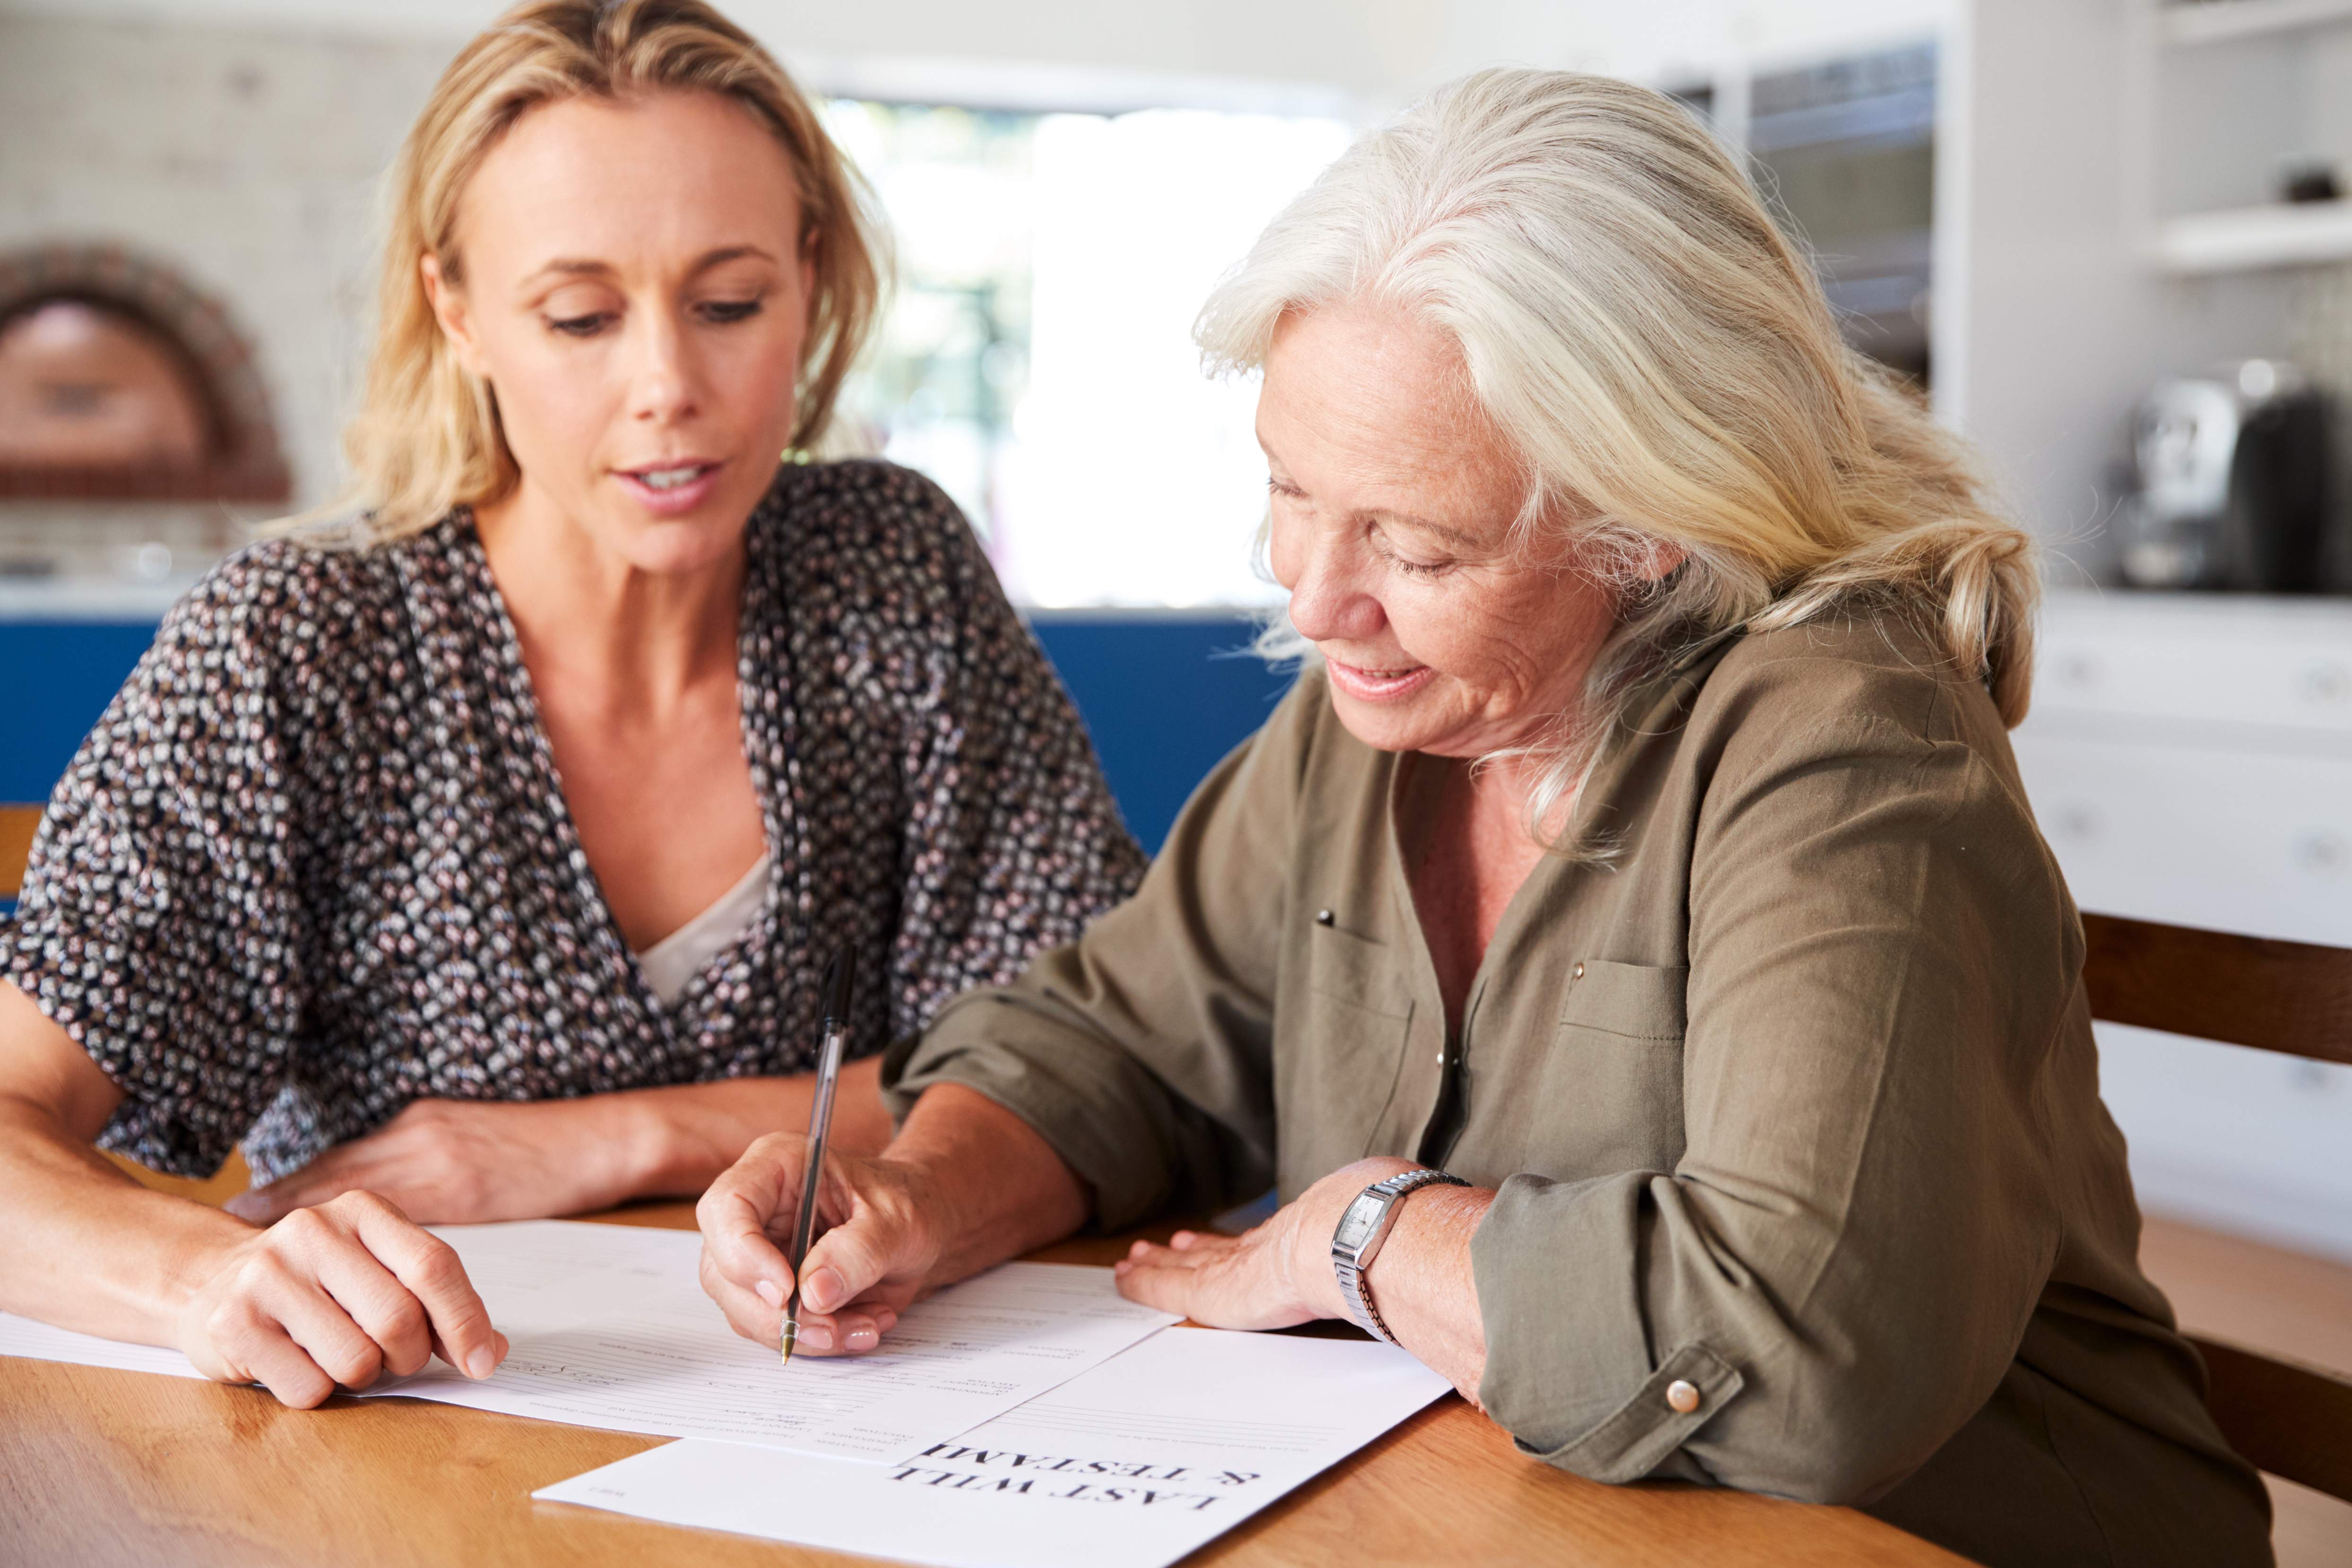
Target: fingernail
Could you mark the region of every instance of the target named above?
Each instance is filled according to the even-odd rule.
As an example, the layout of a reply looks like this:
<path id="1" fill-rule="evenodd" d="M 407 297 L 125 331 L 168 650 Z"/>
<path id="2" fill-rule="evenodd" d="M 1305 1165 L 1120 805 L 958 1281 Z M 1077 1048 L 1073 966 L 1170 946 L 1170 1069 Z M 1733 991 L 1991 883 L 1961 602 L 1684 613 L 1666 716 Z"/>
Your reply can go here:
<path id="1" fill-rule="evenodd" d="M 781 1309 L 785 1300 L 784 1293 L 773 1280 L 762 1279 L 755 1283 L 755 1291 L 772 1307 Z"/>
<path id="2" fill-rule="evenodd" d="M 1123 1275 L 1130 1269 L 1131 1264 L 1129 1260 L 1122 1258 L 1115 1262 L 1113 1266 L 1115 1275 Z"/>
<path id="3" fill-rule="evenodd" d="M 877 1315 L 877 1325 L 881 1331 L 886 1332 L 896 1327 L 899 1320 L 898 1314 L 892 1310 L 884 1308 L 878 1310 Z"/>
<path id="4" fill-rule="evenodd" d="M 802 1327 L 799 1337 L 801 1342 L 815 1350 L 830 1350 L 834 1344 L 834 1335 L 831 1328 L 822 1325 L 811 1324 Z"/>
<path id="5" fill-rule="evenodd" d="M 821 1268 L 814 1272 L 804 1285 L 804 1294 L 810 1305 L 819 1310 L 828 1310 L 845 1296 L 845 1289 L 840 1276 L 832 1268 Z"/>
<path id="6" fill-rule="evenodd" d="M 488 1378 L 496 1368 L 496 1357 L 489 1347 L 482 1346 L 476 1349 L 467 1360 L 466 1369 L 469 1376 L 478 1381 Z"/>
<path id="7" fill-rule="evenodd" d="M 854 1348 L 864 1348 L 870 1347 L 877 1342 L 878 1336 L 875 1329 L 861 1327 L 850 1331 L 847 1337 L 847 1343 Z"/>

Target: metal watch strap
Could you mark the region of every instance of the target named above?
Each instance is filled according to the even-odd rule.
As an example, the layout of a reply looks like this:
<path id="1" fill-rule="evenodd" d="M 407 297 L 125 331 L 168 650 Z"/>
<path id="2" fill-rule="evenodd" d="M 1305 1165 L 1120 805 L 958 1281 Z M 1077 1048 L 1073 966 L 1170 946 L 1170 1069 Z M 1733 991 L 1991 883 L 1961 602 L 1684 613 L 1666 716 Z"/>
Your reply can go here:
<path id="1" fill-rule="evenodd" d="M 1349 1209 L 1376 1194 L 1385 1196 L 1382 1221 L 1374 1237 L 1352 1254 L 1341 1247 L 1334 1235 L 1333 1259 L 1343 1299 L 1358 1326 L 1387 1343 L 1397 1343 L 1372 1301 L 1366 1277 L 1372 1259 L 1362 1255 L 1368 1247 L 1375 1258 L 1402 1198 L 1415 1190 L 1433 1184 L 1467 1186 L 1467 1182 L 1439 1170 L 1423 1169 L 1402 1173 L 1372 1184 L 1349 1205 Z M 1346 1224 L 1346 1210 L 1340 1223 Z"/>

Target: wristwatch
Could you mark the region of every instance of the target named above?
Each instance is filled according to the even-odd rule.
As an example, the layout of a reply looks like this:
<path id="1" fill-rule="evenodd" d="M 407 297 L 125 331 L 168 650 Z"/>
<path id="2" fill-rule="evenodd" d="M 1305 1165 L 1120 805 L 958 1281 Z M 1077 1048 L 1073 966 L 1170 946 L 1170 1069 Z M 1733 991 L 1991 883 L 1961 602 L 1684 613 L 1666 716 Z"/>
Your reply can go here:
<path id="1" fill-rule="evenodd" d="M 1349 1205 L 1334 1232 L 1331 1252 L 1342 1297 L 1355 1323 L 1376 1337 L 1392 1344 L 1397 1342 L 1373 1305 L 1365 1278 L 1394 1225 L 1404 1195 L 1422 1187 L 1433 1184 L 1467 1186 L 1467 1182 L 1436 1169 L 1421 1169 L 1402 1173 L 1370 1185 Z"/>

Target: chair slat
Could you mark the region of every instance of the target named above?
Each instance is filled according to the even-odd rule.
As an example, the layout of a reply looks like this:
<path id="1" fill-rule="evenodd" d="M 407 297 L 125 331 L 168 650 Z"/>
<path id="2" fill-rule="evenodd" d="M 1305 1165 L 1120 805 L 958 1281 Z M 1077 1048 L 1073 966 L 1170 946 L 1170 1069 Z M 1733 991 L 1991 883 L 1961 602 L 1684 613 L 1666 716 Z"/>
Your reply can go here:
<path id="1" fill-rule="evenodd" d="M 2257 1468 L 2352 1502 L 2352 1381 L 2322 1369 L 2269 1357 L 2236 1345 L 2191 1335 L 2190 1339 L 2205 1360 L 2209 1375 L 2208 1405 L 2231 1446 Z"/>
<path id="2" fill-rule="evenodd" d="M 2352 951 L 2085 913 L 2082 918 L 2086 942 L 2084 980 L 2095 1018 L 2329 1061 L 2352 1063 Z"/>
<path id="3" fill-rule="evenodd" d="M 14 899 L 19 891 L 32 842 L 44 811 L 40 805 L 0 805 L 0 899 Z"/>

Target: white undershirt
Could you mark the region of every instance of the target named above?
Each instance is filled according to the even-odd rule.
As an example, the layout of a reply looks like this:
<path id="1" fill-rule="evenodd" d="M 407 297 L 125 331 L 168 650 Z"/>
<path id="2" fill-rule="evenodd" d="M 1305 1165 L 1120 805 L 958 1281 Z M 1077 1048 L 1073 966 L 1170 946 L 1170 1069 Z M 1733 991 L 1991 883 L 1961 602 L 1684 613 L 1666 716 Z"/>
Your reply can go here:
<path id="1" fill-rule="evenodd" d="M 764 853 L 738 884 L 696 917 L 646 950 L 634 953 L 650 988 L 665 1006 L 674 1005 L 691 979 L 705 968 L 711 960 L 740 939 L 764 908 L 771 883 L 771 862 Z"/>

